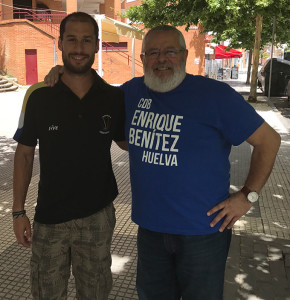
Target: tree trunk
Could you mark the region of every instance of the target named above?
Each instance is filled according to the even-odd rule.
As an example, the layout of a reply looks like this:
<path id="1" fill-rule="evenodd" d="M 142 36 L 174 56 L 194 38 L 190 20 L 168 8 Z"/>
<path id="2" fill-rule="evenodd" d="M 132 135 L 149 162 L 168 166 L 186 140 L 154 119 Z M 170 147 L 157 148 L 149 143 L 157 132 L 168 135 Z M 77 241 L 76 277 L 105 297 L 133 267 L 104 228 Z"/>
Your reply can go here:
<path id="1" fill-rule="evenodd" d="M 255 42 L 253 54 L 253 61 L 252 74 L 250 92 L 248 99 L 249 102 L 257 102 L 257 91 L 256 93 L 257 87 L 257 77 L 258 69 L 259 57 L 259 53 L 261 41 L 261 34 L 262 30 L 263 16 L 259 14 L 256 17 L 256 25 Z"/>
<path id="2" fill-rule="evenodd" d="M 247 73 L 247 77 L 246 84 L 250 84 L 251 69 L 252 61 L 252 57 L 253 51 L 251 48 L 249 51 L 248 67 Z"/>

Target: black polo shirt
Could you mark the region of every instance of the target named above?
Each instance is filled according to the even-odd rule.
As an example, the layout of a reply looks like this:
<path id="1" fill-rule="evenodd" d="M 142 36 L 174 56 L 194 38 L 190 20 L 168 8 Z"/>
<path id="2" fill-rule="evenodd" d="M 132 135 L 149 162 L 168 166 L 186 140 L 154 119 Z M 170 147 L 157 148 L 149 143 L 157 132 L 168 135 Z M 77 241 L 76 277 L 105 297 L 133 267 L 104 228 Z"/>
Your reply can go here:
<path id="1" fill-rule="evenodd" d="M 29 146 L 36 146 L 39 141 L 40 167 L 40 176 L 38 196 L 35 217 L 35 221 L 46 224 L 54 224 L 88 216 L 102 209 L 115 199 L 118 193 L 116 181 L 113 173 L 110 153 L 110 149 L 112 140 L 119 141 L 125 140 L 124 130 L 125 122 L 125 112 L 123 95 L 120 89 L 107 84 L 95 73 L 94 84 L 86 95 L 80 100 L 61 80 L 52 88 L 48 87 L 42 83 L 35 84 L 27 91 L 22 111 L 23 122 L 13 138 L 20 143 Z"/>

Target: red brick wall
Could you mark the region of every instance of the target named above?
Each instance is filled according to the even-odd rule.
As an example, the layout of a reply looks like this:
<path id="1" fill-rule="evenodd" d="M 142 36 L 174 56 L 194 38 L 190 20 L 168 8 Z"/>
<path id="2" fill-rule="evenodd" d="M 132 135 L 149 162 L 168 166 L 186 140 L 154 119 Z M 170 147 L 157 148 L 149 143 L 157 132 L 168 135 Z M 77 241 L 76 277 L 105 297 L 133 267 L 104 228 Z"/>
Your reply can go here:
<path id="1" fill-rule="evenodd" d="M 37 49 L 38 71 L 38 78 L 41 82 L 49 70 L 53 65 L 54 61 L 53 50 L 53 40 L 25 23 L 15 23 L 10 25 L 0 26 L 0 36 L 9 38 L 4 40 L 0 38 L 0 47 L 5 44 L 5 59 L 4 64 L 9 74 L 17 77 L 20 84 L 26 84 L 25 71 L 25 49 Z M 103 51 L 103 65 L 104 79 L 110 83 L 122 83 L 132 78 L 131 60 L 128 65 L 128 60 L 127 53 L 131 57 L 132 39 L 122 37 L 119 41 L 127 41 L 128 45 L 128 52 L 121 52 L 126 55 L 122 56 L 114 52 L 107 52 Z M 204 75 L 204 36 L 200 34 L 198 30 L 192 30 L 184 33 L 187 46 L 189 53 L 187 63 L 187 72 L 198 75 Z M 142 41 L 135 39 L 135 59 L 141 64 L 140 56 Z M 135 64 L 135 76 L 143 76 L 143 68 Z M 57 47 L 57 37 L 55 47 L 57 54 L 57 63 L 62 65 L 61 53 Z M 98 69 L 98 56 L 97 54 L 93 68 Z M 1 35 L 5 32 L 5 35 Z"/>
<path id="2" fill-rule="evenodd" d="M 67 13 L 71 13 L 77 11 L 77 0 L 66 0 L 66 11 Z M 50 5 L 49 7 L 51 7 Z"/>
<path id="3" fill-rule="evenodd" d="M 5 20 L 9 19 L 13 19 L 13 12 L 11 7 L 13 6 L 13 0 L 0 0 L 0 10 L 0 12 L 2 8 L 2 15 L 0 17 L 0 21 L 5 19 Z M 5 4 L 5 7 L 4 5 L 2 6 L 1 4 Z"/>
<path id="4" fill-rule="evenodd" d="M 99 7 L 103 9 L 102 10 L 101 14 L 105 14 L 106 16 L 114 19 L 115 15 L 115 0 L 106 0 L 104 1 L 106 2 Z"/>
<path id="5" fill-rule="evenodd" d="M 124 37 L 120 37 L 120 42 L 127 41 L 128 45 L 128 52 L 122 52 L 123 54 L 122 56 L 115 52 L 107 52 L 103 51 L 103 69 L 104 75 L 103 77 L 107 82 L 117 84 L 124 83 L 132 78 L 132 40 Z M 143 76 L 143 69 L 142 64 L 140 59 L 141 45 L 141 40 L 135 40 L 135 58 L 136 62 L 135 67 L 135 76 Z M 98 58 L 96 55 L 96 61 L 93 68 L 98 69 Z M 128 58 L 126 54 L 130 56 L 130 61 L 128 65 Z"/>
<path id="6" fill-rule="evenodd" d="M 65 11 L 65 7 L 62 6 L 62 1 L 40 0 L 33 0 L 32 3 L 33 8 L 37 8 L 36 7 L 37 2 L 42 2 L 40 3 L 44 4 L 52 10 Z M 69 2 L 68 8 L 71 9 L 77 9 L 76 5 L 77 1 L 78 0 L 70 0 L 66 2 Z M 51 13 L 54 14 L 58 12 L 52 11 Z"/>
<path id="7" fill-rule="evenodd" d="M 0 21 L 0 52 L 1 54 L 1 47 L 5 53 L 3 65 L 4 65 L 3 69 L 13 76 L 17 77 L 19 83 L 25 85 L 26 81 L 25 56 L 25 49 L 37 49 L 37 58 L 38 80 L 42 81 L 54 63 L 53 46 L 53 40 L 38 31 L 26 23 L 16 23 L 1 25 Z M 115 52 L 107 52 L 103 51 L 103 65 L 104 79 L 110 83 L 122 83 L 132 78 L 132 64 L 131 59 L 128 65 L 128 59 L 127 54 L 132 57 L 131 51 L 132 47 L 132 40 L 124 38 L 119 41 L 128 41 L 128 52 L 123 52 L 125 55 L 120 55 Z M 135 50 L 135 58 L 141 65 L 140 56 L 141 42 L 136 41 Z M 58 39 L 56 37 L 55 44 L 55 48 L 57 55 L 57 63 L 62 65 L 62 53 L 58 50 L 57 43 Z M 135 76 L 143 76 L 143 67 L 135 65 Z M 93 66 L 94 69 L 98 70 L 98 54 L 96 54 L 95 62 Z M 37 27 L 45 29 L 45 25 L 39 25 Z M 0 68 L 1 66 L 1 59 L 0 61 Z"/>
<path id="8" fill-rule="evenodd" d="M 204 75 L 205 67 L 205 35 L 200 33 L 201 29 L 198 25 L 197 29 L 189 29 L 187 33 L 187 31 L 185 31 L 185 27 L 179 27 L 178 29 L 183 33 L 188 51 L 189 51 L 187 60 L 186 71 L 191 74 L 198 75 Z M 192 27 L 195 28 L 195 26 Z"/>
<path id="9" fill-rule="evenodd" d="M 53 64 L 53 40 L 46 35 L 40 32 L 26 22 L 17 22 L 5 24 L 0 21 L 0 37 L 5 37 L 0 40 L 0 44 L 4 48 L 5 63 L 4 61 L 5 68 L 10 75 L 17 77 L 19 84 L 26 84 L 25 52 L 25 49 L 37 49 L 37 58 L 38 80 L 41 81 L 47 73 Z"/>
<path id="10" fill-rule="evenodd" d="M 131 2 L 124 1 L 126 2 L 125 7 L 127 9 L 133 6 L 141 5 L 142 3 L 142 1 L 140 0 L 136 0 Z"/>
<path id="11" fill-rule="evenodd" d="M 4 66 L 8 73 L 17 77 L 20 84 L 26 84 L 25 67 L 25 49 L 37 49 L 38 76 L 38 80 L 42 81 L 44 77 L 53 65 L 54 61 L 53 46 L 53 40 L 46 35 L 38 31 L 26 23 L 14 23 L 10 25 L 0 21 L 0 49 L 4 54 L 0 60 L 0 67 Z M 184 34 L 189 53 L 187 63 L 187 72 L 202 75 L 204 74 L 204 64 L 205 50 L 204 35 L 201 35 L 199 29 L 192 29 L 187 32 L 182 28 L 179 28 Z M 110 83 L 122 83 L 132 78 L 132 65 L 131 60 L 128 65 L 128 57 L 125 58 L 114 52 L 107 52 L 103 51 L 103 63 L 104 79 Z M 114 17 L 114 13 L 121 8 L 121 0 L 106 0 L 105 5 L 101 5 L 102 10 L 101 13 L 106 13 L 107 16 Z M 62 65 L 61 53 L 57 47 L 57 42 L 59 33 L 57 25 L 51 32 L 46 25 L 34 23 L 40 28 L 56 37 L 55 43 L 55 47 L 57 55 L 57 63 Z M 142 41 L 135 39 L 135 59 L 141 63 L 140 57 Z M 60 1 L 56 1 L 42 0 L 51 9 L 62 9 Z M 128 45 L 128 52 L 123 52 L 131 57 L 132 41 L 130 38 L 120 37 L 120 41 L 127 41 Z M 143 76 L 143 71 L 142 66 L 135 65 L 135 76 Z M 126 7 L 142 3 L 141 0 L 125 3 Z M 98 70 L 98 55 L 97 54 L 93 67 Z M 111 6 L 116 10 L 110 10 Z M 0 0 L 8 2 L 9 0 Z M 116 5 L 117 1 L 120 4 Z"/>
<path id="12" fill-rule="evenodd" d="M 131 60 L 129 64 L 128 63 L 128 59 L 118 55 L 114 53 L 108 53 L 103 53 L 103 69 L 104 75 L 103 77 L 108 83 L 121 84 L 131 79 L 132 77 L 132 65 Z M 143 74 L 143 68 L 138 66 L 135 66 L 135 76 L 142 76 Z M 96 63 L 94 66 L 96 70 L 98 66 L 98 59 L 96 56 Z"/>

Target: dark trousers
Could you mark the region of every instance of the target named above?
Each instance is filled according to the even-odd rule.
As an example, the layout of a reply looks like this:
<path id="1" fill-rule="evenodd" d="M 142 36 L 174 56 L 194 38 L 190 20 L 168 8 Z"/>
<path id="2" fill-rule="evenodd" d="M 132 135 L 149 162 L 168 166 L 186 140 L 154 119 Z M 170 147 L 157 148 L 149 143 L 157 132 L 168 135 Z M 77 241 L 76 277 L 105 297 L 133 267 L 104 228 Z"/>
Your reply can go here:
<path id="1" fill-rule="evenodd" d="M 182 300 L 217 300 L 222 299 L 224 279 L 225 266 L 231 239 L 231 230 L 226 230 L 222 233 L 218 232 L 213 234 L 203 235 L 185 235 L 167 234 L 149 231 L 139 226 L 137 244 L 138 248 L 137 285 L 138 296 L 140 300 L 179 300 L 182 296 Z"/>

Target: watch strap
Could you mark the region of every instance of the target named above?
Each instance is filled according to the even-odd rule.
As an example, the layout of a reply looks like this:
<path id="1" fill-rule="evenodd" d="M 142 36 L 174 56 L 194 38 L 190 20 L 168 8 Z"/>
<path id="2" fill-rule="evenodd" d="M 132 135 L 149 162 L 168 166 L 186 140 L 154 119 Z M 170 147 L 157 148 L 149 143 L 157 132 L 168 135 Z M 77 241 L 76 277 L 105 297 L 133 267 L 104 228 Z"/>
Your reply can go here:
<path id="1" fill-rule="evenodd" d="M 251 191 L 248 187 L 244 186 L 241 190 L 241 192 L 245 195 L 246 199 L 248 195 Z"/>

